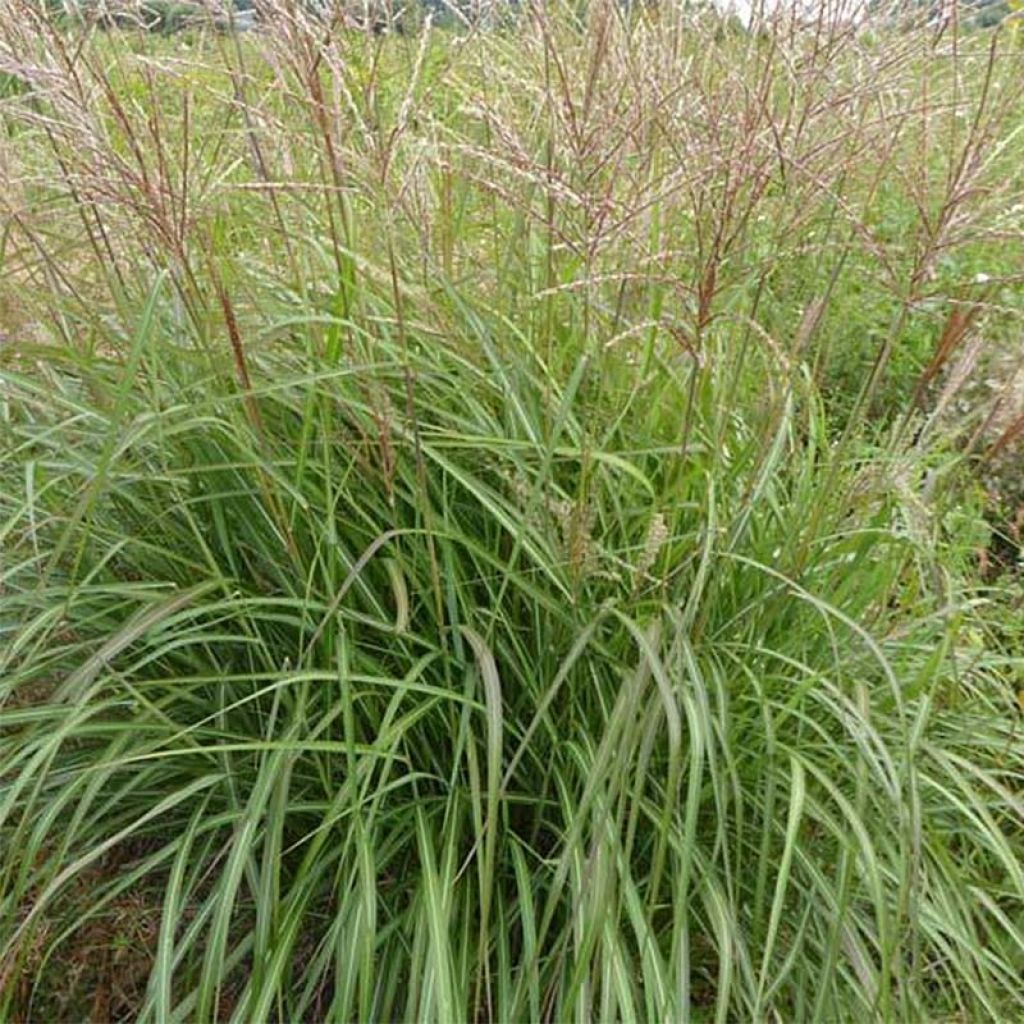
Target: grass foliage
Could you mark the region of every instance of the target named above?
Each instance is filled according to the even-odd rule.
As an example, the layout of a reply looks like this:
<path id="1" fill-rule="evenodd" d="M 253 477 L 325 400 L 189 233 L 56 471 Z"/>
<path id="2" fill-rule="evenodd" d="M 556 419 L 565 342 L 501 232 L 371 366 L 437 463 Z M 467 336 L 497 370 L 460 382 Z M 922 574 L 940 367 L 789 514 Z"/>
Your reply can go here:
<path id="1" fill-rule="evenodd" d="M 2 103 L 0 270 L 0 1016 L 30 1020 L 89 1012 L 131 1020 L 678 1021 L 1015 1019 L 1024 1014 L 1024 888 L 1020 740 L 1014 709 L 1021 671 L 1018 579 L 977 569 L 992 532 L 973 466 L 1015 442 L 1016 420 L 991 437 L 983 409 L 942 417 L 984 350 L 1020 344 L 1022 81 L 999 35 L 781 24 L 752 37 L 684 12 L 523 10 L 518 23 L 388 37 L 326 28 L 281 0 L 251 36 L 70 32 L 27 4 L 0 26 L 0 70 L 22 83 Z"/>

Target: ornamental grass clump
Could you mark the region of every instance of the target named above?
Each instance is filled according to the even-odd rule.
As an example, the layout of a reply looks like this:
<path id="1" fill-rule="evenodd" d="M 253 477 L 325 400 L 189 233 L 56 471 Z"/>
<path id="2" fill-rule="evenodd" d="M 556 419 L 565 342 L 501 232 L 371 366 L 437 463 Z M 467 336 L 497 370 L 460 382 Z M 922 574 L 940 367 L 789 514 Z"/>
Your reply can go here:
<path id="1" fill-rule="evenodd" d="M 237 37 L 211 26 L 189 37 L 75 28 L 20 0 L 0 20 L 0 69 L 26 85 L 2 100 L 0 260 L 0 1017 L 15 1019 L 236 1020 L 1011 1020 L 1024 1014 L 1020 578 L 982 568 L 994 534 L 980 447 L 944 417 L 970 368 L 1020 335 L 1020 228 L 1004 216 L 1020 186 L 1021 81 L 1003 33 L 777 20 L 751 36 L 688 10 L 539 6 L 383 36 L 279 0 L 258 5 L 258 30 Z"/>

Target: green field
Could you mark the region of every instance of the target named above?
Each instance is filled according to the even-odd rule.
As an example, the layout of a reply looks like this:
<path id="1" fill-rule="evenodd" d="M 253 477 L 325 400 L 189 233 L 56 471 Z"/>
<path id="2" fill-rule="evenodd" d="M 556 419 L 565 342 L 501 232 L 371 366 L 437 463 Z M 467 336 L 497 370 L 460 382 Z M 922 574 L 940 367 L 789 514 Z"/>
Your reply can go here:
<path id="1" fill-rule="evenodd" d="M 673 7 L 531 5 L 486 26 L 428 25 L 382 36 L 328 26 L 274 0 L 257 32 L 89 30 L 15 0 L 0 9 L 0 1021 L 859 1022 L 1024 1021 L 1024 587 L 1019 534 L 1024 495 L 1024 51 L 1006 30 L 776 25 L 759 32 Z"/>

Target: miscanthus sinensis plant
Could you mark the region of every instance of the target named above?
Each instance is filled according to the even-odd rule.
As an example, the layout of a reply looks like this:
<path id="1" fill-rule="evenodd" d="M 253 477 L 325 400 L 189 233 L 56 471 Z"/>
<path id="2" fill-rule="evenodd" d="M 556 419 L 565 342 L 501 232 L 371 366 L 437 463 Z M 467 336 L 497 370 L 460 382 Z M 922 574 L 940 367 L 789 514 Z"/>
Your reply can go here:
<path id="1" fill-rule="evenodd" d="M 325 23 L 285 0 L 258 5 L 259 30 L 244 36 L 198 28 L 170 38 L 68 25 L 19 0 L 0 16 L 0 69 L 17 84 L 2 101 L 0 262 L 0 1013 L 5 1019 L 565 1021 L 1011 1020 L 1024 1015 L 1019 581 L 977 571 L 990 534 L 977 469 L 1021 432 L 1014 419 L 980 447 L 941 427 L 964 353 L 1019 337 L 1021 228 L 1004 216 L 1021 184 L 1021 77 L 1002 36 L 908 26 L 773 22 L 754 35 L 669 5 L 631 13 L 599 1 L 582 13 L 547 5 L 384 37 Z"/>

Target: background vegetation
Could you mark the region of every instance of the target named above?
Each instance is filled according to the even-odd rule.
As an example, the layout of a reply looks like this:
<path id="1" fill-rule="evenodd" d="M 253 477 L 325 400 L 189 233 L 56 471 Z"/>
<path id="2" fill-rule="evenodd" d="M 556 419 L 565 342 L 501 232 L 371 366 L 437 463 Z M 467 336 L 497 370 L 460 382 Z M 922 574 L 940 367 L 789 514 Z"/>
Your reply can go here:
<path id="1" fill-rule="evenodd" d="M 1002 34 L 946 26 L 855 29 L 837 18 L 743 34 L 730 22 L 673 8 L 526 6 L 503 21 L 380 37 L 317 20 L 286 0 L 260 6 L 261 30 L 241 36 L 197 26 L 171 37 L 73 26 L 20 0 L 0 12 L 0 551 L 0 1016 L 12 1020 L 977 1020 L 1021 1018 L 1024 956 L 1018 444 L 1024 425 L 1021 355 L 1024 111 L 1019 53 Z"/>

